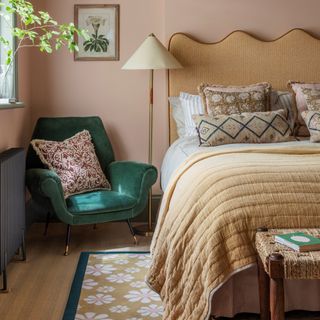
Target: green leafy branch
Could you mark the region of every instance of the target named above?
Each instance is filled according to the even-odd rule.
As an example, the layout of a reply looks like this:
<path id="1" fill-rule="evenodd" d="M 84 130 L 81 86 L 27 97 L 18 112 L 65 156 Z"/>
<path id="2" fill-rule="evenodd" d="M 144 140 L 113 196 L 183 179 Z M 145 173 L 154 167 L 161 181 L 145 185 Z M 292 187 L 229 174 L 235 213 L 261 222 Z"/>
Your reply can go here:
<path id="1" fill-rule="evenodd" d="M 62 46 L 67 46 L 70 52 L 78 51 L 79 49 L 75 41 L 75 35 L 81 36 L 87 39 L 88 37 L 86 31 L 77 29 L 73 23 L 64 24 L 60 24 L 52 18 L 48 12 L 40 11 L 35 11 L 32 3 L 25 0 L 9 0 L 5 3 L 0 0 L 0 18 L 9 23 L 11 15 L 16 14 L 18 21 L 18 26 L 14 27 L 10 26 L 14 39 L 17 39 L 17 44 L 14 48 L 10 47 L 10 41 L 2 36 L 0 36 L 0 44 L 6 48 L 6 63 L 8 66 L 7 70 L 9 70 L 13 62 L 16 55 L 20 49 L 27 47 L 37 47 L 42 52 L 51 53 L 55 50 L 59 50 Z"/>

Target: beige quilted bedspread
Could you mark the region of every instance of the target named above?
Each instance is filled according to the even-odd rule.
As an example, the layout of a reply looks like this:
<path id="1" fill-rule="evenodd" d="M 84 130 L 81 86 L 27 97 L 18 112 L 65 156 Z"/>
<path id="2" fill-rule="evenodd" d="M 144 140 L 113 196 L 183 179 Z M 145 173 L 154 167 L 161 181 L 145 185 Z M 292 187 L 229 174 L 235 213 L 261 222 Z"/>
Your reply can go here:
<path id="1" fill-rule="evenodd" d="M 152 244 L 153 261 L 147 279 L 151 287 L 160 294 L 164 304 L 164 320 L 189 319 L 195 320 L 208 319 L 210 312 L 211 296 L 227 279 L 231 274 L 255 262 L 254 237 L 256 227 L 263 226 L 275 228 L 320 227 L 320 146 L 315 144 L 304 147 L 282 147 L 278 145 L 267 148 L 250 148 L 197 154 L 191 157 L 177 170 L 164 195 L 161 207 L 157 226 Z"/>

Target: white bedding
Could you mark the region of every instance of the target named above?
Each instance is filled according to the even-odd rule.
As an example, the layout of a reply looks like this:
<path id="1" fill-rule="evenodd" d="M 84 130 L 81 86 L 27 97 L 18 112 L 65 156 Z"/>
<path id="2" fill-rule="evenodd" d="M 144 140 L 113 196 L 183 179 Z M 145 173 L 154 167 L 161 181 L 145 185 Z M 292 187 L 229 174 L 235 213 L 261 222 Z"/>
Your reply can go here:
<path id="1" fill-rule="evenodd" d="M 212 147 L 199 147 L 199 142 L 198 137 L 183 137 L 175 141 L 169 148 L 166 153 L 162 164 L 161 171 L 161 187 L 164 192 L 173 173 L 179 166 L 182 163 L 191 155 L 195 153 L 202 152 L 206 152 L 212 149 L 220 150 L 232 148 L 236 146 L 239 147 L 246 147 L 252 145 L 243 143 L 241 144 L 231 144 L 223 145 Z M 303 141 L 297 141 L 283 142 L 280 144 L 287 145 L 303 145 L 310 144 L 309 138 Z M 258 146 L 267 146 L 273 144 L 259 144 Z"/>

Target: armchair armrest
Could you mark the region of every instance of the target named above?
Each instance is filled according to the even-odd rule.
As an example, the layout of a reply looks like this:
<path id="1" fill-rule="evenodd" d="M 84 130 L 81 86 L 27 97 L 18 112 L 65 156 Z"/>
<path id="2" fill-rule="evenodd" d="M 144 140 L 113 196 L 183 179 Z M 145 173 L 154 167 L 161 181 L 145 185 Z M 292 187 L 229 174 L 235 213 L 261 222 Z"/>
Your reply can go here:
<path id="1" fill-rule="evenodd" d="M 111 163 L 109 167 L 109 173 L 112 190 L 131 196 L 140 200 L 143 194 L 147 194 L 149 190 L 156 181 L 157 179 L 157 169 L 153 165 L 134 162 L 132 161 L 117 161 Z"/>
<path id="2" fill-rule="evenodd" d="M 46 202 L 49 200 L 52 208 L 59 219 L 68 224 L 72 222 L 72 215 L 68 212 L 60 179 L 54 171 L 46 169 L 34 168 L 36 169 L 28 169 L 26 173 L 26 183 L 29 190 L 32 196 L 35 200 L 41 202 Z"/>
<path id="3" fill-rule="evenodd" d="M 36 168 L 37 169 L 31 169 L 27 170 L 26 175 L 26 183 L 29 190 L 31 194 L 36 194 L 43 197 L 50 197 L 50 194 L 48 194 L 48 183 L 52 182 L 51 183 L 56 186 L 58 194 L 59 194 L 63 197 L 63 191 L 60 179 L 57 174 L 53 171 L 52 170 Z"/>

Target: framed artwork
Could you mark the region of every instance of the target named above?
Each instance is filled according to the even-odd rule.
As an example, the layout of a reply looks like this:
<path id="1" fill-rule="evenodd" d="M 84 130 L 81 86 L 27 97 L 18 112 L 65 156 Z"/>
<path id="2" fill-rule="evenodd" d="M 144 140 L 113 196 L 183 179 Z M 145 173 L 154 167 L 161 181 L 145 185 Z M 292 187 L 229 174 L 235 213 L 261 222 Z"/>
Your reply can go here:
<path id="1" fill-rule="evenodd" d="M 74 59 L 82 61 L 104 61 L 119 60 L 119 5 L 101 4 L 103 5 L 75 5 L 75 23 L 76 27 L 87 31 L 89 39 L 85 39 L 82 37 L 76 37 L 76 42 L 79 48 L 79 52 L 75 52 Z"/>

